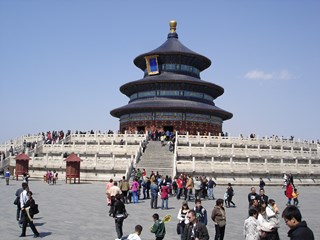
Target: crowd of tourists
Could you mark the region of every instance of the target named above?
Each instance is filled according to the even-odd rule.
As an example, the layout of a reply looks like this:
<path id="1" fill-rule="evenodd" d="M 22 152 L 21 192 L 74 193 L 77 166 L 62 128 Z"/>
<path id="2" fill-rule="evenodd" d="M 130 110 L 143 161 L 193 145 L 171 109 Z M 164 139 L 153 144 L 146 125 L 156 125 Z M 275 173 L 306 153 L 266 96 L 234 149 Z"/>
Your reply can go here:
<path id="1" fill-rule="evenodd" d="M 209 236 L 207 228 L 208 218 L 207 210 L 202 206 L 201 201 L 205 199 L 211 200 L 215 200 L 214 191 L 216 184 L 214 180 L 205 176 L 198 176 L 194 177 L 182 174 L 174 178 L 161 176 L 158 172 L 152 171 L 149 175 L 144 168 L 143 170 L 137 169 L 130 183 L 124 176 L 121 181 L 117 182 L 110 179 L 106 186 L 107 202 L 110 207 L 109 215 L 115 219 L 115 225 L 117 236 L 116 240 L 123 239 L 139 239 L 141 238 L 123 238 L 123 233 L 122 229 L 124 221 L 128 215 L 125 206 L 127 204 L 136 204 L 142 199 L 150 199 L 150 208 L 165 210 L 169 208 L 169 199 L 183 200 L 180 208 L 177 213 L 177 234 L 179 234 L 181 240 L 208 240 Z M 301 213 L 297 207 L 299 194 L 297 190 L 290 191 L 290 185 L 294 188 L 293 177 L 290 173 L 285 180 L 285 193 L 288 199 L 287 207 L 281 214 L 274 199 L 272 197 L 265 194 L 265 181 L 260 177 L 259 188 L 259 193 L 254 186 L 248 195 L 248 217 L 244 222 L 244 238 L 247 240 L 279 240 L 278 229 L 280 225 L 280 219 L 283 218 L 290 229 L 288 236 L 292 239 L 296 239 L 314 240 L 313 232 L 307 227 L 306 221 L 302 221 Z M 224 199 L 216 199 L 216 204 L 209 215 L 215 226 L 215 240 L 223 240 L 224 238 L 227 219 L 225 207 L 237 207 L 232 200 L 234 193 L 233 185 L 229 183 L 226 188 Z M 164 221 L 160 219 L 157 213 L 152 216 L 154 220 L 154 225 L 150 228 L 151 232 L 155 234 L 156 240 L 164 239 L 166 233 Z M 135 237 L 141 234 L 141 231 L 137 231 Z M 158 205 L 159 196 L 162 204 Z M 293 206 L 290 199 L 294 199 Z"/>
<path id="2" fill-rule="evenodd" d="M 107 204 L 109 205 L 109 216 L 114 218 L 117 237 L 116 240 L 141 240 L 142 225 L 136 225 L 133 233 L 123 239 L 123 224 L 128 215 L 125 204 L 138 204 L 142 199 L 150 200 L 150 208 L 158 211 L 169 209 L 169 201 L 181 201 L 181 207 L 176 211 L 177 226 L 176 231 L 182 240 L 210 240 L 207 225 L 210 219 L 215 225 L 215 239 L 220 240 L 224 239 L 227 221 L 226 207 L 236 207 L 232 200 L 234 190 L 231 182 L 227 185 L 224 198 L 215 199 L 214 189 L 217 185 L 213 178 L 204 176 L 189 176 L 183 173 L 174 178 L 161 176 L 158 171 L 147 174 L 145 169 L 137 169 L 132 182 L 123 177 L 121 181 L 114 181 L 110 179 L 106 185 Z M 299 193 L 294 183 L 292 174 L 287 174 L 283 176 L 284 183 L 283 187 L 285 195 L 288 199 L 287 206 L 281 213 L 275 200 L 265 192 L 266 183 L 260 177 L 258 193 L 255 187 L 251 187 L 247 197 L 248 205 L 248 216 L 244 222 L 243 233 L 246 240 L 279 240 L 278 229 L 280 225 L 280 221 L 282 217 L 289 228 L 288 237 L 294 240 L 315 240 L 313 233 L 303 218 L 298 208 L 299 200 Z M 39 237 L 39 233 L 33 222 L 33 217 L 38 211 L 29 183 L 30 174 L 24 173 L 22 180 L 22 187 L 17 189 L 14 203 L 17 207 L 16 218 L 22 230 L 20 237 L 26 236 L 27 225 L 31 227 L 35 238 Z M 165 226 L 167 215 L 161 220 L 158 213 L 154 213 L 151 217 L 155 223 L 148 229 L 155 234 L 155 240 L 163 240 L 167 234 Z M 55 184 L 59 174 L 54 171 L 47 171 L 44 179 L 49 184 Z M 209 212 L 202 204 L 202 200 L 216 200 L 215 205 Z M 9 186 L 10 173 L 8 168 L 5 176 Z M 161 203 L 157 204 L 160 197 Z"/>

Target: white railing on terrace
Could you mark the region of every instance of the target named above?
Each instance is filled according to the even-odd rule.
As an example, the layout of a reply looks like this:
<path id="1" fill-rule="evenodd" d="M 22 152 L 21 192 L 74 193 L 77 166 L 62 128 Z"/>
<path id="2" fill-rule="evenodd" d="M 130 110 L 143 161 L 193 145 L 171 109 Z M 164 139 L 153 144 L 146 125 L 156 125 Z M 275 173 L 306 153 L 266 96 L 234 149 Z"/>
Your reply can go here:
<path id="1" fill-rule="evenodd" d="M 231 137 L 213 136 L 207 135 L 209 136 L 199 135 L 192 135 L 186 134 L 188 135 L 177 135 L 178 146 L 182 144 L 204 144 L 208 145 L 212 144 L 213 145 L 224 144 L 238 146 L 261 146 L 282 147 L 305 148 L 320 151 L 320 145 L 316 143 L 309 141 L 291 140 L 275 138 L 251 138 Z"/>
<path id="2" fill-rule="evenodd" d="M 95 154 L 93 153 L 106 154 L 112 153 L 115 154 L 126 154 L 130 155 L 135 153 L 137 151 L 138 145 L 90 145 L 84 144 L 86 145 L 64 144 L 45 144 L 38 148 L 37 147 L 37 151 L 39 151 L 43 153 L 66 153 L 64 152 L 70 153 L 74 152 L 75 153 L 90 153 Z"/>
<path id="3" fill-rule="evenodd" d="M 11 140 L 5 142 L 0 144 L 0 151 L 4 151 L 4 149 L 10 150 L 9 149 L 12 145 L 13 147 L 23 145 L 24 140 L 26 140 L 26 142 L 37 142 L 42 140 L 42 135 L 40 134 L 37 134 L 33 135 L 25 135 L 15 139 Z"/>
<path id="4" fill-rule="evenodd" d="M 312 151 L 307 151 L 299 150 L 301 151 L 294 150 L 272 149 L 273 148 L 267 149 L 263 149 L 257 148 L 253 149 L 247 148 L 244 145 L 243 148 L 238 148 L 222 147 L 219 145 L 216 147 L 207 147 L 205 144 L 203 147 L 193 146 L 190 143 L 189 146 L 176 146 L 177 157 L 184 156 L 200 156 L 233 157 L 243 158 L 244 157 L 248 158 L 252 157 L 269 158 L 297 158 L 316 159 L 320 159 L 320 152 Z"/>
<path id="5" fill-rule="evenodd" d="M 122 140 L 129 143 L 138 143 L 144 140 L 146 140 L 147 135 L 145 134 L 137 134 L 139 133 L 132 134 L 128 133 L 120 134 L 112 134 L 97 133 L 93 134 L 71 134 L 66 140 L 66 142 L 87 142 L 91 141 L 102 142 L 111 142 L 116 141 L 114 142 L 119 142 Z"/>

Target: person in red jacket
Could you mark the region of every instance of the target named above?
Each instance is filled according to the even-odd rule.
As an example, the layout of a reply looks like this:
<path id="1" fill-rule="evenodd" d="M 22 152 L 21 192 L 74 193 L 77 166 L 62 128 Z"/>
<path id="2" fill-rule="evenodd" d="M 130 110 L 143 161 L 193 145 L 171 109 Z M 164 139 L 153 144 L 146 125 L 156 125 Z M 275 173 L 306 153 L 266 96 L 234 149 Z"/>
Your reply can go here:
<path id="1" fill-rule="evenodd" d="M 176 180 L 178 193 L 177 194 L 177 200 L 179 200 L 183 191 L 183 180 L 181 176 Z"/>
<path id="2" fill-rule="evenodd" d="M 167 185 L 163 185 L 161 188 L 161 193 L 162 205 L 162 209 L 168 209 L 168 203 L 169 191 L 169 187 Z M 165 204 L 166 206 L 163 205 Z"/>
<path id="3" fill-rule="evenodd" d="M 286 196 L 288 199 L 287 206 L 291 205 L 292 195 L 293 191 L 293 187 L 291 182 L 289 182 L 286 187 Z"/>

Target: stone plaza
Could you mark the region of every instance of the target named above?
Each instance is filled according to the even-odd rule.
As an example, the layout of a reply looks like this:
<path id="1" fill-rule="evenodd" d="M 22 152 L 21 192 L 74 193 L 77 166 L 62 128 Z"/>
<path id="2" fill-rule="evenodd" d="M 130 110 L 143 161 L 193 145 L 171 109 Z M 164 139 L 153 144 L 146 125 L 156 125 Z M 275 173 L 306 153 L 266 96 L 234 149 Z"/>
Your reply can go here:
<path id="1" fill-rule="evenodd" d="M 34 221 L 37 228 L 40 233 L 40 237 L 49 240 L 78 240 L 101 239 L 112 240 L 116 238 L 116 233 L 113 218 L 108 216 L 109 207 L 107 205 L 105 191 L 105 183 L 101 182 L 81 182 L 81 184 L 67 184 L 59 179 L 56 185 L 49 185 L 45 182 L 31 179 L 29 182 L 30 190 L 34 193 L 33 197 L 39 205 L 40 214 L 36 215 Z M 168 214 L 172 215 L 172 220 L 166 224 L 166 235 L 164 239 L 180 239 L 180 236 L 176 234 L 177 215 L 182 202 L 174 197 L 169 198 L 169 199 L 169 210 L 163 210 L 160 208 L 155 210 L 150 208 L 150 200 L 140 200 L 138 204 L 129 204 L 125 206 L 130 216 L 124 222 L 123 230 L 125 236 L 133 232 L 136 224 L 142 225 L 143 229 L 141 239 L 146 240 L 156 239 L 149 229 L 153 225 L 152 215 L 157 212 L 161 218 Z M 14 240 L 19 239 L 21 231 L 15 218 L 16 207 L 13 203 L 15 196 L 15 192 L 21 185 L 21 181 L 11 180 L 9 186 L 5 186 L 5 181 L 2 177 L 0 180 L 1 192 L 0 205 L 1 217 L 0 233 L 1 239 L 8 240 Z M 226 208 L 227 222 L 225 240 L 234 239 L 239 240 L 244 239 L 243 232 L 243 225 L 244 221 L 247 216 L 248 205 L 247 196 L 250 190 L 250 186 L 234 186 L 235 194 L 233 201 L 236 203 L 236 208 Z M 303 219 L 307 221 L 308 225 L 313 231 L 316 239 L 320 238 L 320 231 L 318 228 L 318 221 L 320 214 L 320 210 L 316 203 L 318 198 L 320 198 L 320 193 L 317 186 L 299 186 L 297 181 L 296 186 L 300 193 L 300 209 L 302 213 Z M 275 200 L 281 212 L 285 208 L 286 200 L 283 189 L 279 186 L 267 186 L 265 188 L 267 195 Z M 208 215 L 208 228 L 210 239 L 214 239 L 215 230 L 211 218 L 210 220 L 211 212 L 215 204 L 215 200 L 203 200 L 202 205 L 207 209 Z M 287 234 L 288 228 L 281 218 L 281 226 L 279 230 L 280 239 L 288 239 Z M 222 198 L 226 187 L 225 185 L 220 185 L 218 181 L 215 190 L 215 198 Z M 22 239 L 29 239 L 33 238 L 33 234 L 30 228 L 27 228 L 27 237 Z M 189 201 L 189 207 L 193 208 L 194 202 Z M 158 207 L 161 207 L 161 200 L 159 196 L 158 203 Z M 251 185 L 258 188 L 258 182 Z"/>

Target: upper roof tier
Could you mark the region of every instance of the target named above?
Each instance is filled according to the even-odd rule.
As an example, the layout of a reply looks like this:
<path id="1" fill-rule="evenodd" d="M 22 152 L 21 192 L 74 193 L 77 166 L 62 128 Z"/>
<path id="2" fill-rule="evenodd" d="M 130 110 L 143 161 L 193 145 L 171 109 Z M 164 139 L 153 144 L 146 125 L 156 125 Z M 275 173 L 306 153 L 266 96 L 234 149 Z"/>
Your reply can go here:
<path id="1" fill-rule="evenodd" d="M 194 90 L 195 87 L 200 91 L 208 94 L 215 99 L 220 96 L 224 93 L 224 89 L 220 86 L 197 78 L 185 75 L 180 74 L 176 74 L 168 72 L 166 72 L 159 75 L 147 76 L 142 79 L 130 82 L 125 84 L 120 87 L 121 92 L 129 97 L 134 93 L 139 91 L 155 89 L 162 90 L 160 89 L 177 90 L 177 89 L 184 90 Z M 180 86 L 174 86 L 178 84 Z M 169 88 L 167 87 L 172 86 Z"/>
<path id="2" fill-rule="evenodd" d="M 178 39 L 178 35 L 176 32 L 176 27 L 177 23 L 174 21 L 170 21 L 170 33 L 168 34 L 167 41 L 159 47 L 154 50 L 140 55 L 134 59 L 134 64 L 143 71 L 147 68 L 145 58 L 147 56 L 158 55 L 159 64 L 173 63 L 171 62 L 167 62 L 168 56 L 176 56 L 174 63 L 179 64 L 191 65 L 196 68 L 200 71 L 202 71 L 209 67 L 211 63 L 210 59 L 195 52 L 189 49 L 182 44 Z M 169 60 L 172 61 L 172 58 Z"/>

